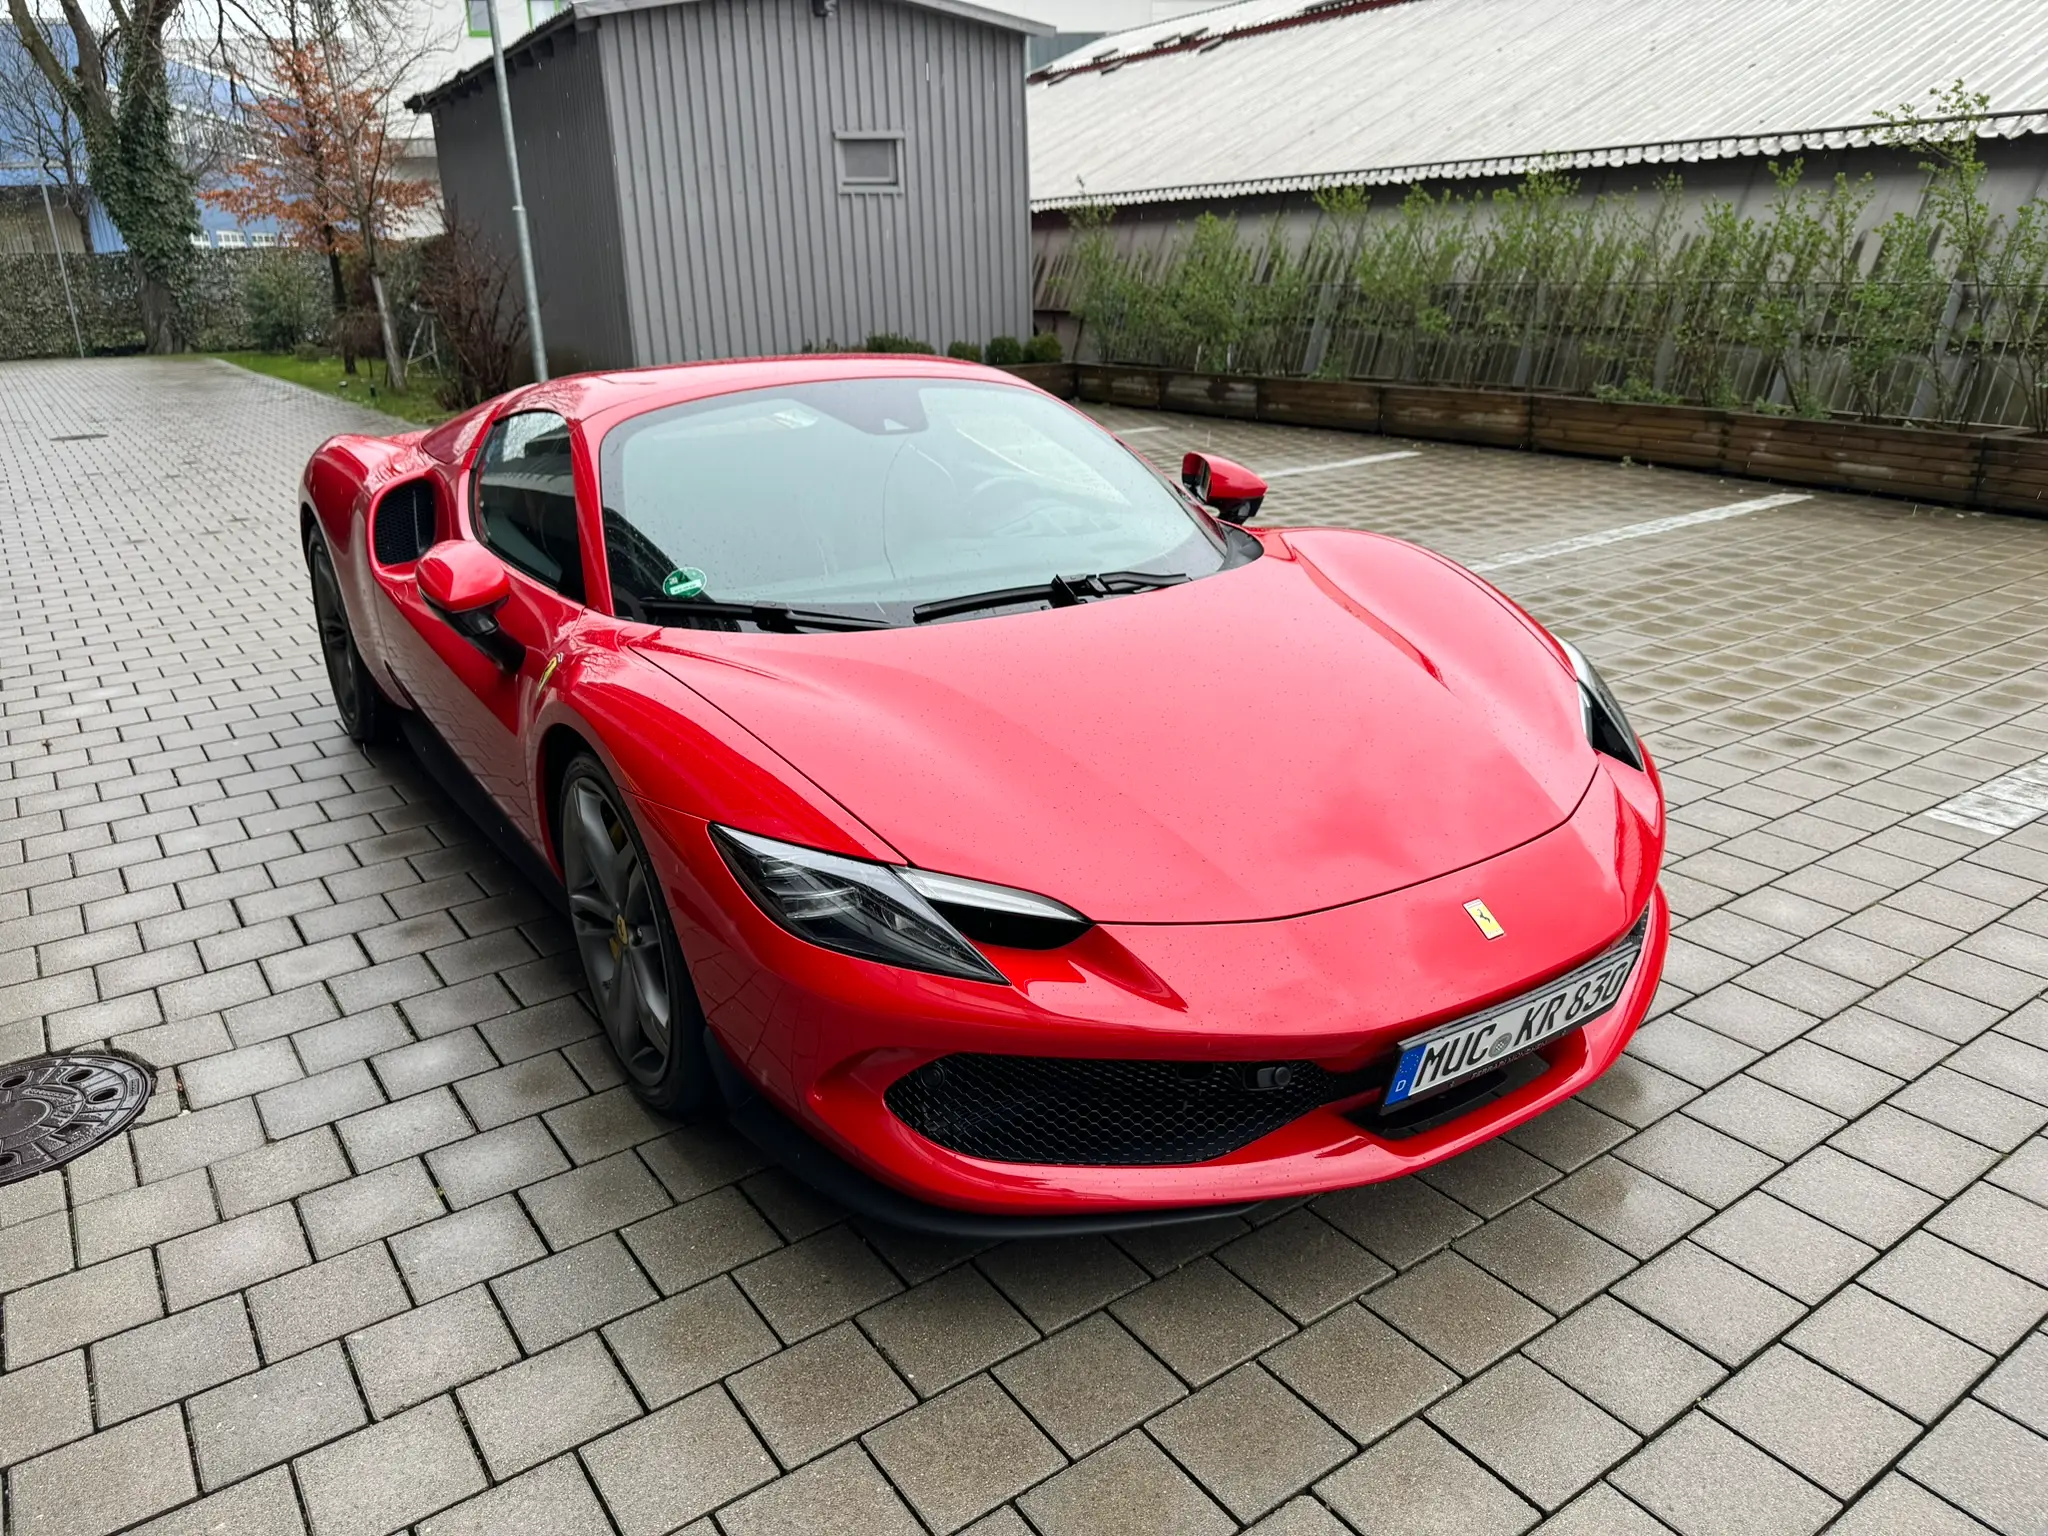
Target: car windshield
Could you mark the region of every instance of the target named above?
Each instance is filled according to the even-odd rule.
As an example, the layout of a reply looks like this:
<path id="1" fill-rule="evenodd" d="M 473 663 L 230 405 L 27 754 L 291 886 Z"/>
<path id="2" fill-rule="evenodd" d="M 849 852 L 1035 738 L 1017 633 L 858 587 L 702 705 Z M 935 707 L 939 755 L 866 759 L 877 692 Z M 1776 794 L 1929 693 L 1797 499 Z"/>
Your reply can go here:
<path id="1" fill-rule="evenodd" d="M 908 622 L 920 604 L 1110 572 L 1123 579 L 1103 590 L 1139 590 L 1151 575 L 1177 581 L 1211 574 L 1230 562 L 1231 544 L 1146 463 L 1081 415 L 1027 388 L 980 381 L 916 377 L 824 381 L 745 391 L 652 411 L 611 428 L 601 443 L 601 477 L 609 572 L 617 611 L 670 621 L 679 602 L 774 605 Z"/>

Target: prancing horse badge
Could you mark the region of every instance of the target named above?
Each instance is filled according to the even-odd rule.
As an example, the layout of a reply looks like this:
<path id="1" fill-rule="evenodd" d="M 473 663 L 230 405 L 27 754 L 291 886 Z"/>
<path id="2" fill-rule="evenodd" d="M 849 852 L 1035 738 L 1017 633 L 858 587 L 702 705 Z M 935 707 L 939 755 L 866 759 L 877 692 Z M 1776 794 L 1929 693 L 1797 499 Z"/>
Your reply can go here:
<path id="1" fill-rule="evenodd" d="M 1505 930 L 1483 900 L 1476 899 L 1463 904 L 1463 908 L 1487 940 L 1493 940 L 1504 936 Z"/>

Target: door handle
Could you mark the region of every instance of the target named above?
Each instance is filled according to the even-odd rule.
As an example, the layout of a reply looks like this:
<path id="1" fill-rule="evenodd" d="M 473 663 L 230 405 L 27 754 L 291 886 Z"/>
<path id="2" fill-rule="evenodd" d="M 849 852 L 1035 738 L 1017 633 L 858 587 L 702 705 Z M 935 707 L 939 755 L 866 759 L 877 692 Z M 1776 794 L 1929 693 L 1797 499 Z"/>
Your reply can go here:
<path id="1" fill-rule="evenodd" d="M 446 610 L 425 597 L 426 604 L 452 628 L 509 675 L 521 671 L 529 648 L 505 631 L 496 618 L 498 605 L 459 611 Z"/>

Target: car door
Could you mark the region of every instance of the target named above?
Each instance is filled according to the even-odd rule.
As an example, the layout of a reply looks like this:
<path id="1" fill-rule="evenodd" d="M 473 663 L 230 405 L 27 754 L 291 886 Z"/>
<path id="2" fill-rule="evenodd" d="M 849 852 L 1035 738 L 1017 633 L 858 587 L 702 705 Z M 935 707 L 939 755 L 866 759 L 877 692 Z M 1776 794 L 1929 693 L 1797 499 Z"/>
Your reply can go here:
<path id="1" fill-rule="evenodd" d="M 392 596 L 405 622 L 405 684 L 422 713 L 515 825 L 537 846 L 545 846 L 528 777 L 525 732 L 538 709 L 551 665 L 591 616 L 586 605 L 588 572 L 594 568 L 576 489 L 574 434 L 565 418 L 549 410 L 514 410 L 492 423 L 468 475 L 468 533 L 499 557 L 509 571 L 510 595 L 496 616 L 501 629 L 527 649 L 518 667 L 509 669 L 452 628 L 421 596 L 416 581 L 399 584 Z"/>

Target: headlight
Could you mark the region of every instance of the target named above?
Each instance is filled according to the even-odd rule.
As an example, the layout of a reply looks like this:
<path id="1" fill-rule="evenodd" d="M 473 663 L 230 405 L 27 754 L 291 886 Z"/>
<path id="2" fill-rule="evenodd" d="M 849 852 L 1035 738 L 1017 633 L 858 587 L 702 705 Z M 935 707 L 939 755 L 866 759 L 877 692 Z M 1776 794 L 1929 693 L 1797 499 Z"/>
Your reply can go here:
<path id="1" fill-rule="evenodd" d="M 826 948 L 888 965 L 1003 985 L 1008 980 L 968 942 L 967 933 L 984 942 L 1030 948 L 1051 948 L 1077 937 L 1090 926 L 1089 920 L 1060 903 L 1035 894 L 953 876 L 859 860 L 770 839 L 713 824 L 712 839 L 735 876 L 764 913 L 795 936 Z"/>
<path id="2" fill-rule="evenodd" d="M 1641 770 L 1645 767 L 1638 740 L 1621 706 L 1602 676 L 1586 656 L 1570 641 L 1559 641 L 1571 662 L 1579 684 L 1583 718 L 1588 738 L 1595 749 Z"/>

